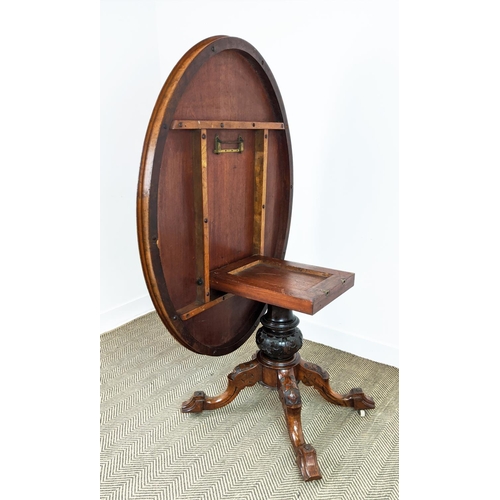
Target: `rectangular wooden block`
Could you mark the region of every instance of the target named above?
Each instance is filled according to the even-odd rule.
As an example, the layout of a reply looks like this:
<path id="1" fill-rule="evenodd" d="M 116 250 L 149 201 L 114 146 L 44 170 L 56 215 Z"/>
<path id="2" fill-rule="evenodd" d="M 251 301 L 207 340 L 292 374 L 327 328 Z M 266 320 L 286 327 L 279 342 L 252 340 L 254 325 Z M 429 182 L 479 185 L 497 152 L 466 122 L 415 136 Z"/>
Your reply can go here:
<path id="1" fill-rule="evenodd" d="M 210 273 L 210 286 L 214 289 L 235 294 L 250 299 L 312 315 L 320 310 L 354 285 L 354 273 L 307 265 L 255 255 L 214 270 Z"/>

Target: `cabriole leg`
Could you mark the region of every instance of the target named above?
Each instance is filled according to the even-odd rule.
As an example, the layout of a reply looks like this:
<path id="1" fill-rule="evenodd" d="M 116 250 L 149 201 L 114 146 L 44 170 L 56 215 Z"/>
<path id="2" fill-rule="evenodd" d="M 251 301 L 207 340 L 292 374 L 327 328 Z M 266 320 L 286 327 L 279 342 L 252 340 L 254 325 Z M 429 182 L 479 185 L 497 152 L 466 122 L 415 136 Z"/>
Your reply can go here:
<path id="1" fill-rule="evenodd" d="M 296 462 L 305 481 L 311 480 L 322 479 L 317 460 L 316 452 L 313 446 L 305 443 L 301 421 L 301 401 L 300 392 L 298 388 L 293 369 L 288 369 L 278 371 L 278 388 L 279 394 L 285 414 L 288 431 L 294 450 L 296 457 Z"/>
<path id="2" fill-rule="evenodd" d="M 332 390 L 329 384 L 329 374 L 318 365 L 301 360 L 298 367 L 297 376 L 298 380 L 309 386 L 313 386 L 321 395 L 324 399 L 334 404 L 346 407 L 352 407 L 358 411 L 362 410 L 375 408 L 375 404 L 372 398 L 364 394 L 361 388 L 353 388 L 347 395 L 342 395 Z"/>
<path id="3" fill-rule="evenodd" d="M 252 359 L 251 361 L 240 364 L 228 376 L 228 385 L 226 390 L 218 396 L 212 397 L 207 397 L 203 391 L 199 391 L 195 392 L 191 399 L 183 403 L 181 408 L 181 412 L 186 413 L 198 413 L 204 410 L 213 410 L 225 406 L 235 399 L 238 394 L 243 388 L 251 386 L 255 384 L 261 380 L 262 372 L 262 368 L 258 361 Z"/>

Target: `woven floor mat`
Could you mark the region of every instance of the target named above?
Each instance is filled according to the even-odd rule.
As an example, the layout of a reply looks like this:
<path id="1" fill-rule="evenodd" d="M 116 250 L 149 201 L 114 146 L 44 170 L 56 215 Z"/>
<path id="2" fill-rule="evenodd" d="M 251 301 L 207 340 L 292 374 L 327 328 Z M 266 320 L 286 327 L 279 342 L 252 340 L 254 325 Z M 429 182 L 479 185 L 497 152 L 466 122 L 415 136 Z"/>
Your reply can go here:
<path id="1" fill-rule="evenodd" d="M 211 397 L 225 391 L 228 375 L 236 365 L 249 360 L 257 350 L 253 336 L 234 353 L 220 357 L 209 357 L 193 353 L 176 342 L 154 312 L 101 335 L 101 499 L 183 499 L 198 500 L 245 499 L 265 500 L 324 499 L 397 500 L 399 491 L 398 422 L 399 370 L 306 340 L 300 352 L 303 359 L 318 364 L 329 373 L 331 388 L 344 395 L 353 387 L 360 387 L 375 400 L 376 408 L 361 418 L 356 411 L 328 403 L 311 387 L 301 385 L 303 431 L 307 442 L 315 447 L 323 479 L 304 483 L 297 467 L 277 391 L 258 385 L 243 389 L 233 402 L 222 408 L 197 414 L 180 413 L 181 403 L 190 398 L 194 391 L 203 390 Z"/>

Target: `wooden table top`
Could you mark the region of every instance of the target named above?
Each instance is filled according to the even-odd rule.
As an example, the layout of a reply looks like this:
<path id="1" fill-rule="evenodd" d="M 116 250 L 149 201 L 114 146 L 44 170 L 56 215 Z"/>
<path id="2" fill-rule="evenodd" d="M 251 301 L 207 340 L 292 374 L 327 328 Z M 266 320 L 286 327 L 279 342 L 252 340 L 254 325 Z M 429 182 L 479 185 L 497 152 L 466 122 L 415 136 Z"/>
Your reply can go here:
<path id="1" fill-rule="evenodd" d="M 221 355 L 234 351 L 245 342 L 257 326 L 265 305 L 262 301 L 215 289 L 210 283 L 212 271 L 255 254 L 277 259 L 284 259 L 289 232 L 292 204 L 292 152 L 286 114 L 277 84 L 263 56 L 248 42 L 235 37 L 217 36 L 202 41 L 190 49 L 173 69 L 160 92 L 147 129 L 141 162 L 137 198 L 137 221 L 140 257 L 147 286 L 157 312 L 169 331 L 181 344 L 200 354 Z"/>

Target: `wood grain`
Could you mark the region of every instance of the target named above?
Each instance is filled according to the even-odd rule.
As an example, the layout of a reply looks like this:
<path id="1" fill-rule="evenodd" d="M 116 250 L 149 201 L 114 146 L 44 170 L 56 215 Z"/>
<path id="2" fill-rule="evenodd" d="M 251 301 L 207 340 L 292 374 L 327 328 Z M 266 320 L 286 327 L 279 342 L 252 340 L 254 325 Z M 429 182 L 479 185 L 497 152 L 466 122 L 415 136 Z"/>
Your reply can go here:
<path id="1" fill-rule="evenodd" d="M 268 129 L 268 158 L 266 190 L 268 199 L 264 224 L 258 222 L 262 233 L 258 249 L 267 256 L 280 258 L 284 256 L 289 233 L 292 201 L 292 160 L 290 139 L 283 102 L 275 79 L 261 54 L 246 41 L 234 37 L 216 36 L 202 41 L 187 52 L 172 71 L 161 91 L 151 117 L 144 143 L 137 195 L 137 222 L 140 256 L 146 283 L 158 314 L 170 332 L 181 344 L 198 353 L 212 355 L 223 355 L 239 347 L 254 332 L 265 306 L 260 302 L 242 297 L 220 298 L 225 295 L 210 288 L 209 272 L 216 268 L 252 255 L 254 251 L 255 157 L 256 134 Z M 224 141 L 233 141 L 241 134 L 246 149 L 241 153 L 213 154 L 216 133 Z"/>
<path id="2" fill-rule="evenodd" d="M 215 289 L 273 305 L 313 315 L 342 294 L 354 285 L 354 273 L 296 263 L 262 256 L 254 255 L 210 272 L 210 284 Z"/>

